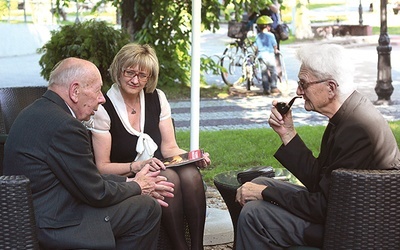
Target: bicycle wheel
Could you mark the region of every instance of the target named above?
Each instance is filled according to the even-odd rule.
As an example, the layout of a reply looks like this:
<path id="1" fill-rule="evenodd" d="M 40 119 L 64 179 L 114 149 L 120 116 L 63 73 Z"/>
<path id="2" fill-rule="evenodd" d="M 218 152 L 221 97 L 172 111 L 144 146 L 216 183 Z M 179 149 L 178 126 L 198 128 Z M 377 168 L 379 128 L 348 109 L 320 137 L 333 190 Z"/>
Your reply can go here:
<path id="1" fill-rule="evenodd" d="M 243 73 L 243 67 L 246 65 L 243 63 L 245 60 L 245 56 L 242 50 L 237 43 L 232 43 L 227 46 L 224 52 L 220 63 L 221 69 L 221 76 L 225 84 L 229 86 L 236 85 L 243 83 L 245 79 L 245 75 Z"/>
<path id="2" fill-rule="evenodd" d="M 262 63 L 254 54 L 250 54 L 247 58 L 246 75 L 246 84 L 247 90 L 250 90 L 252 85 L 253 86 L 258 85 L 262 85 Z"/>

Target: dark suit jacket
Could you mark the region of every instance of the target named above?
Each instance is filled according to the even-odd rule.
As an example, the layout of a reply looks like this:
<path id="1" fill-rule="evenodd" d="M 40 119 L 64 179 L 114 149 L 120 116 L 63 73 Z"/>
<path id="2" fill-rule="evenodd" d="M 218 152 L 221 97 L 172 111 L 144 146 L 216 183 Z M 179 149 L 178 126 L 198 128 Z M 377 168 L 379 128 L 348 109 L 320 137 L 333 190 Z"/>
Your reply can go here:
<path id="1" fill-rule="evenodd" d="M 271 186 L 262 191 L 264 200 L 273 201 L 299 217 L 313 223 L 324 224 L 326 216 L 327 204 L 330 182 L 330 176 L 332 171 L 339 168 L 356 169 L 391 169 L 400 167 L 400 153 L 394 136 L 386 120 L 367 98 L 355 91 L 343 104 L 336 114 L 331 118 L 323 136 L 321 144 L 321 150 L 319 155 L 316 159 L 298 135 L 285 146 L 282 145 L 274 156 L 307 187 L 308 191 L 293 193 L 288 193 Z"/>
<path id="2" fill-rule="evenodd" d="M 5 146 L 4 169 L 4 175 L 26 175 L 31 181 L 32 193 L 39 240 L 52 248 L 73 248 L 110 249 L 115 248 L 114 236 L 107 218 L 107 209 L 117 209 L 115 205 L 131 196 L 141 194 L 141 189 L 136 182 L 125 182 L 126 177 L 111 175 L 101 175 L 98 171 L 94 162 L 90 142 L 87 131 L 80 121 L 73 117 L 65 102 L 55 93 L 48 90 L 43 96 L 21 112 L 15 121 L 11 129 Z"/>

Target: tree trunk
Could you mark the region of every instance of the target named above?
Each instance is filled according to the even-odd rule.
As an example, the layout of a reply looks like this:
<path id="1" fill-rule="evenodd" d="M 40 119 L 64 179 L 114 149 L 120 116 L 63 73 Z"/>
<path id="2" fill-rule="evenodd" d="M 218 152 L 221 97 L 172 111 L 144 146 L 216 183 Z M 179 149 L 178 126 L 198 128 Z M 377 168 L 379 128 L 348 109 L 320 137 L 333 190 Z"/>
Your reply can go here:
<path id="1" fill-rule="evenodd" d="M 120 6 L 121 20 L 121 29 L 127 31 L 130 36 L 131 41 L 135 41 L 135 34 L 141 29 L 142 29 L 146 18 L 152 14 L 151 6 L 152 4 L 152 0 L 123 0 Z"/>

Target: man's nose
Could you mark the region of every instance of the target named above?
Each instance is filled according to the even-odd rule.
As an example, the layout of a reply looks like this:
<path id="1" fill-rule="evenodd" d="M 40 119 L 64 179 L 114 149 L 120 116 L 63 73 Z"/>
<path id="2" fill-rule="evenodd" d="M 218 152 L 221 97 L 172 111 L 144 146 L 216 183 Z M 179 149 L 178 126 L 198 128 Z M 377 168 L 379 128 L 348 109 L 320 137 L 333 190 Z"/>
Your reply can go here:
<path id="1" fill-rule="evenodd" d="M 296 90 L 296 94 L 299 95 L 303 95 L 304 93 L 303 89 L 298 85 Z"/>
<path id="2" fill-rule="evenodd" d="M 103 104 L 107 101 L 106 100 L 103 94 L 101 94 L 99 98 L 99 104 Z"/>

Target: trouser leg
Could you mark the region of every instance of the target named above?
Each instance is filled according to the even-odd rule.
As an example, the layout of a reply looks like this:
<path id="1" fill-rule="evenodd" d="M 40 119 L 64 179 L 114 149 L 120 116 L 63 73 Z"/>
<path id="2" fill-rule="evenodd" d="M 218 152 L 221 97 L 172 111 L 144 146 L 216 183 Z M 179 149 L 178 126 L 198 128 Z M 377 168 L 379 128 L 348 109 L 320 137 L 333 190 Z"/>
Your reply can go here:
<path id="1" fill-rule="evenodd" d="M 265 91 L 269 92 L 270 91 L 269 76 L 268 70 L 267 66 L 263 65 L 262 70 L 262 82 L 264 93 Z"/>
<path id="2" fill-rule="evenodd" d="M 277 74 L 276 67 L 272 65 L 271 65 L 267 67 L 269 68 L 268 69 L 270 73 L 270 85 L 271 89 L 273 88 L 277 88 Z"/>
<path id="3" fill-rule="evenodd" d="M 291 246 L 302 245 L 307 245 L 303 235 L 308 228 L 319 226 L 323 231 L 323 226 L 310 223 L 296 216 L 282 208 L 269 202 L 259 200 L 257 201 L 251 201 L 245 204 L 240 214 L 238 222 L 236 248 L 237 250 L 248 249 L 283 249 Z M 271 178 L 265 178 L 261 177 L 253 180 L 252 182 L 274 186 L 279 186 L 280 188 L 293 191 L 304 190 L 304 187 L 299 186 L 284 182 L 275 180 Z"/>
<path id="4" fill-rule="evenodd" d="M 161 214 L 161 208 L 157 201 L 149 196 L 141 195 L 137 195 L 129 198 L 118 204 L 109 208 L 110 223 L 115 237 L 116 245 L 116 249 L 156 249 L 157 245 Z"/>

